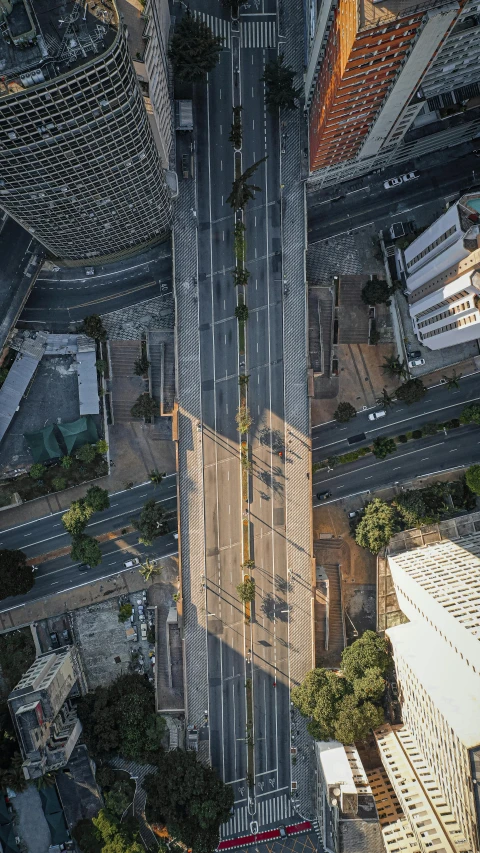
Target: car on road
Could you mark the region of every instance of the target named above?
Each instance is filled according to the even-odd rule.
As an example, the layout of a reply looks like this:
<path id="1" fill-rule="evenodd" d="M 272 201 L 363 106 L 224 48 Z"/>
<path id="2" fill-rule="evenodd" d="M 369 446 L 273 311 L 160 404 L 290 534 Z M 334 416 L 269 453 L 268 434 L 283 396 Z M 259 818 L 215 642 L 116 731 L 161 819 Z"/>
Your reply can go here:
<path id="1" fill-rule="evenodd" d="M 285 826 L 281 825 L 283 826 L 279 826 L 279 829 L 280 837 L 284 838 L 287 837 L 286 829 Z"/>
<path id="2" fill-rule="evenodd" d="M 373 412 L 368 415 L 368 419 L 372 421 L 374 421 L 382 418 L 386 416 L 386 410 L 378 410 L 380 411 Z"/>
<path id="3" fill-rule="evenodd" d="M 397 186 L 402 184 L 402 178 L 400 177 L 394 177 L 385 181 L 384 182 L 384 188 L 387 189 Z"/>
<path id="4" fill-rule="evenodd" d="M 140 561 L 138 557 L 135 557 L 130 560 L 125 561 L 124 563 L 124 567 L 127 568 L 132 568 L 139 565 Z"/>
<path id="5" fill-rule="evenodd" d="M 324 491 L 316 493 L 316 498 L 319 500 L 324 500 L 328 499 L 331 495 L 331 491 L 327 490 Z"/>
<path id="6" fill-rule="evenodd" d="M 412 180 L 416 179 L 420 177 L 420 172 L 417 170 L 413 170 L 409 172 L 408 173 L 402 174 L 401 178 L 402 182 L 408 182 Z"/>
<path id="7" fill-rule="evenodd" d="M 408 363 L 408 367 L 410 368 L 423 366 L 425 363 L 425 359 L 421 358 L 414 358 L 416 359 L 409 360 Z"/>
<path id="8" fill-rule="evenodd" d="M 412 359 L 421 358 L 421 351 L 417 350 L 413 351 L 407 351 L 407 355 L 408 359 Z"/>
<path id="9" fill-rule="evenodd" d="M 95 268 L 93 267 L 85 267 L 85 275 L 88 276 L 94 276 L 95 274 Z"/>

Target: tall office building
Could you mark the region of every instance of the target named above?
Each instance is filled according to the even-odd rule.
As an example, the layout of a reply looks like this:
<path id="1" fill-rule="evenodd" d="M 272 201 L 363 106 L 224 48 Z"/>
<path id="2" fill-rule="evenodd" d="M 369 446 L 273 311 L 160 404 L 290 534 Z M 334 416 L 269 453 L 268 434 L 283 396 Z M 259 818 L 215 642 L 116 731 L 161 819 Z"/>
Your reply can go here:
<path id="1" fill-rule="evenodd" d="M 449 540 L 389 557 L 389 565 L 399 604 L 409 622 L 386 631 L 392 646 L 397 675 L 403 722 L 402 726 L 383 726 L 375 733 L 383 764 L 421 851 L 461 851 L 465 853 L 478 853 L 480 847 L 480 533 L 475 533 L 453 542 Z"/>
<path id="2" fill-rule="evenodd" d="M 55 256 L 68 262 L 114 257 L 154 243 L 168 232 L 171 218 L 170 201 L 161 161 L 126 44 L 125 31 L 113 1 L 51 0 L 0 0 L 0 205 L 38 239 Z"/>
<path id="3" fill-rule="evenodd" d="M 409 310 L 419 342 L 430 349 L 439 349 L 480 338 L 480 193 L 472 193 L 462 197 L 443 214 L 402 252 L 396 248 L 396 258 L 408 291 Z"/>
<path id="4" fill-rule="evenodd" d="M 479 19 L 476 6 L 470 1 L 462 5 L 454 0 L 427 0 L 417 4 L 404 0 L 323 0 L 316 11 L 312 1 L 305 95 L 310 111 L 310 169 L 325 183 L 334 183 L 388 164 L 473 137 L 480 131 L 480 112 L 477 108 L 464 117 L 464 110 L 480 92 L 478 62 L 480 56 Z"/>

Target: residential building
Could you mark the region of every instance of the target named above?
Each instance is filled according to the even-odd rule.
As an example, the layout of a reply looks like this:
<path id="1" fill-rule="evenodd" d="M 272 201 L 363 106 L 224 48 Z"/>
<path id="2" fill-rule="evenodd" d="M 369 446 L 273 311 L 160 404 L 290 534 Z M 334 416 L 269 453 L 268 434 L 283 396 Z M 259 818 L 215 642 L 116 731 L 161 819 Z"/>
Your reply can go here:
<path id="1" fill-rule="evenodd" d="M 389 778 L 383 766 L 382 766 L 367 771 L 368 780 L 376 803 L 383 840 L 386 853 L 420 853 L 420 848 L 415 840 L 414 834 L 399 802 Z"/>
<path id="2" fill-rule="evenodd" d="M 426 0 L 420 3 L 390 0 L 326 0 L 318 6 L 311 4 L 305 82 L 305 99 L 310 112 L 310 169 L 316 180 L 328 185 L 434 150 L 472 138 L 480 132 L 480 112 L 476 98 L 480 94 L 478 60 L 480 56 L 479 23 L 476 6 L 471 0 L 463 5 L 453 0 Z"/>
<path id="3" fill-rule="evenodd" d="M 315 745 L 316 765 L 316 799 L 315 808 L 317 821 L 324 848 L 327 853 L 384 853 L 381 829 L 375 803 L 365 771 L 357 750 L 355 746 L 345 746 L 337 741 L 321 742 L 316 741 Z"/>
<path id="4" fill-rule="evenodd" d="M 35 779 L 66 764 L 79 738 L 82 728 L 77 716 L 73 700 L 82 693 L 82 676 L 74 647 L 69 646 L 40 655 L 23 676 L 7 699 L 23 760 L 23 768 L 26 779 Z"/>
<path id="5" fill-rule="evenodd" d="M 409 312 L 412 318 L 414 330 L 421 344 L 431 349 L 438 349 L 480 338 L 480 219 L 480 193 L 472 193 L 464 196 L 452 206 L 415 240 L 410 245 L 403 254 L 397 249 L 396 257 L 408 291 Z"/>
<path id="6" fill-rule="evenodd" d="M 472 853 L 480 852 L 480 674 L 480 533 L 474 533 L 454 541 L 445 540 L 432 545 L 389 556 L 389 567 L 400 607 L 410 621 L 387 630 L 394 657 L 403 722 L 402 726 L 382 726 L 375 734 L 383 765 L 421 851 L 461 851 Z"/>
<path id="7" fill-rule="evenodd" d="M 80 0 L 36 0 L 33 7 L 28 0 L 0 0 L 0 69 L 0 205 L 56 257 L 69 264 L 88 259 L 103 260 L 128 254 L 162 239 L 169 232 L 171 217 L 170 200 L 161 161 L 127 47 L 126 32 L 113 0 L 85 3 Z"/>

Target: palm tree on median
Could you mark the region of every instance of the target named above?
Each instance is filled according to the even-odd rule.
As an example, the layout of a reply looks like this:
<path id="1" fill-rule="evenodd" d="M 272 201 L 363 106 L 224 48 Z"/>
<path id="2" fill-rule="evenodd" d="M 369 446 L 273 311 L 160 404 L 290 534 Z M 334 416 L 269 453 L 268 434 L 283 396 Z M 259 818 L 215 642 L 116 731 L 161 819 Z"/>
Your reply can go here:
<path id="1" fill-rule="evenodd" d="M 396 377 L 404 379 L 408 378 L 408 371 L 404 362 L 401 360 L 399 355 L 395 356 L 392 355 L 384 357 L 384 363 L 382 366 L 382 371 L 392 377 Z"/>

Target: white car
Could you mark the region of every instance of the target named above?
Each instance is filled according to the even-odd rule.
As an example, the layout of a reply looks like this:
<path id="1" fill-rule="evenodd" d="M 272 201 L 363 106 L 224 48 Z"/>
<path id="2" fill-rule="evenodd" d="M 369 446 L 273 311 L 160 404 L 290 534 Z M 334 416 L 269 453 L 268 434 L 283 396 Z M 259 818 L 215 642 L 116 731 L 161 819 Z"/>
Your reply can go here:
<path id="1" fill-rule="evenodd" d="M 389 179 L 384 182 L 384 188 L 386 189 L 394 187 L 402 184 L 402 178 L 400 177 L 394 177 L 390 179 Z"/>
<path id="2" fill-rule="evenodd" d="M 386 410 L 381 410 L 379 411 L 370 413 L 367 418 L 372 421 L 382 418 L 386 416 Z"/>
<path id="3" fill-rule="evenodd" d="M 425 363 L 425 359 L 421 358 L 418 358 L 408 361 L 408 367 L 410 368 L 423 366 Z"/>
<path id="4" fill-rule="evenodd" d="M 407 173 L 406 173 L 401 176 L 401 180 L 404 182 L 408 182 L 412 180 L 416 179 L 420 177 L 420 173 L 418 170 L 414 170 Z"/>
<path id="5" fill-rule="evenodd" d="M 127 568 L 132 568 L 140 564 L 140 562 L 139 558 L 135 557 L 130 560 L 124 562 L 124 567 Z"/>

